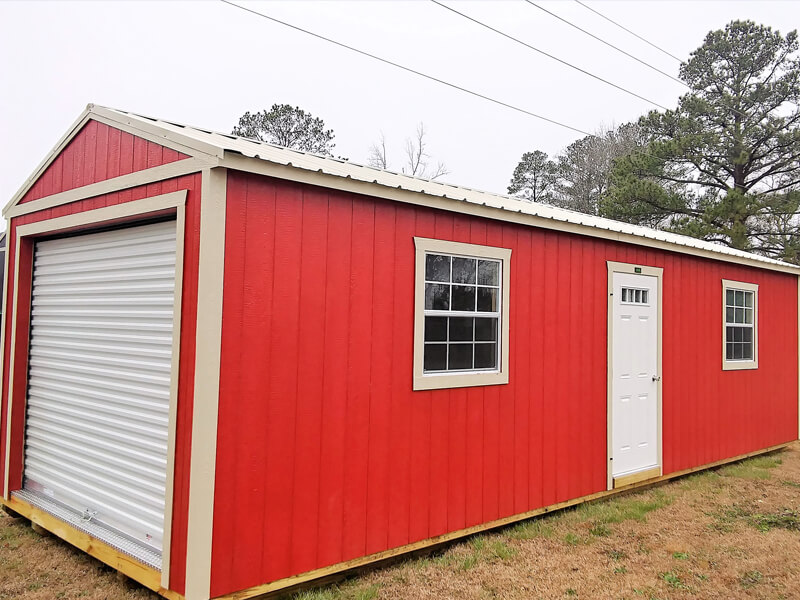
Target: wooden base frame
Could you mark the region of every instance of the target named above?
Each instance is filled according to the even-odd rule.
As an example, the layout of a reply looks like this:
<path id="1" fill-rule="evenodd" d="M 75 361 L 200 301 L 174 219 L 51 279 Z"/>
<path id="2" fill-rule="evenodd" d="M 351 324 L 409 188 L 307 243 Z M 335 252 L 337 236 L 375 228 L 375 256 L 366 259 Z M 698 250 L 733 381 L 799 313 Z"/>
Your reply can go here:
<path id="1" fill-rule="evenodd" d="M 334 579 L 362 567 L 388 561 L 402 555 L 430 548 L 478 533 L 506 526 L 521 521 L 572 506 L 647 487 L 676 478 L 788 447 L 793 441 L 676 472 L 618 486 L 611 490 L 606 490 L 478 525 L 432 538 L 311 571 L 215 598 L 214 600 L 246 600 L 258 597 L 265 598 L 284 595 L 296 588 L 308 587 L 307 583 L 317 580 Z"/>
<path id="2" fill-rule="evenodd" d="M 61 539 L 83 551 L 151 590 L 156 592 L 169 600 L 184 600 L 183 596 L 175 592 L 161 587 L 161 572 L 142 563 L 100 540 L 41 510 L 12 495 L 9 499 L 0 499 L 7 508 L 28 519 L 33 523 L 43 528 Z"/>

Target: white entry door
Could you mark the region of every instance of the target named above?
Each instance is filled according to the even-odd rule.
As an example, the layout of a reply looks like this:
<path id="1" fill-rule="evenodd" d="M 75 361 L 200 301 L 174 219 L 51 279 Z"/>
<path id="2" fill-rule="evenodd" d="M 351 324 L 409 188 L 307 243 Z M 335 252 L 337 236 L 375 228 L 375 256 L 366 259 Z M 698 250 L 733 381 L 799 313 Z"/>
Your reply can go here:
<path id="1" fill-rule="evenodd" d="M 620 482 L 632 483 L 637 473 L 648 473 L 654 477 L 659 466 L 659 382 L 660 378 L 658 356 L 659 343 L 658 310 L 658 277 L 640 274 L 613 272 L 613 282 L 611 334 L 612 338 L 611 375 L 611 471 L 614 487 L 619 487 Z"/>

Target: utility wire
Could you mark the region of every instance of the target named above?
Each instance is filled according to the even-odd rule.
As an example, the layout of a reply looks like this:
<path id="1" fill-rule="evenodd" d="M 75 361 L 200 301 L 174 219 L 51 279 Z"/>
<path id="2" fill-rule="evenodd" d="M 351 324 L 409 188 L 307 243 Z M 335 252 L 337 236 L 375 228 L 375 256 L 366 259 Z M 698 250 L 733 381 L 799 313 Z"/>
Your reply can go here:
<path id="1" fill-rule="evenodd" d="M 628 94 L 665 110 L 669 110 L 667 107 L 614 83 L 548 53 L 504 32 L 465 14 L 437 0 L 430 0 L 435 4 L 452 12 L 480 26 L 490 30 L 527 48 L 554 60 L 560 63 Z"/>
<path id="2" fill-rule="evenodd" d="M 297 26 L 268 15 L 237 4 L 229 0 L 218 0 L 225 4 L 303 33 L 383 63 L 454 89 L 532 117 L 581 134 L 592 137 L 596 135 L 581 129 L 532 112 L 517 106 L 460 86 L 383 58 Z M 647 156 L 666 163 L 666 160 L 640 149 L 635 152 L 642 156 Z"/>
<path id="3" fill-rule="evenodd" d="M 535 113 L 522 108 L 444 80 L 359 49 L 335 40 L 302 28 L 268 15 L 237 4 L 228 0 L 219 1 L 236 8 L 298 31 L 375 60 L 394 67 L 482 99 L 507 108 L 587 136 L 594 135 L 581 129 Z"/>
<path id="4" fill-rule="evenodd" d="M 584 29 L 564 18 L 548 10 L 542 6 L 531 0 L 524 0 L 529 4 L 587 35 L 626 56 L 682 85 L 686 87 L 690 87 L 685 82 L 656 67 L 599 37 Z"/>
<path id="5" fill-rule="evenodd" d="M 685 62 L 676 56 L 667 51 L 627 28 L 596 10 L 592 8 L 580 0 L 574 0 L 580 5 L 604 19 L 644 42 L 668 56 L 681 63 Z"/>

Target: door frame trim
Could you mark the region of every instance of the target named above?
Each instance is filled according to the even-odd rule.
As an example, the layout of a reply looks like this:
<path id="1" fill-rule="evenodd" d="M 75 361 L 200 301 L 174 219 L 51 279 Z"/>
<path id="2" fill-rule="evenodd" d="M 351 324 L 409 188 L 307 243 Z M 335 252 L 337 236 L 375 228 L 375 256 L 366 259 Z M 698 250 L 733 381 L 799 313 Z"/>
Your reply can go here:
<path id="1" fill-rule="evenodd" d="M 185 223 L 185 209 L 187 190 L 184 189 L 109 206 L 71 214 L 17 226 L 15 233 L 15 266 L 12 280 L 14 284 L 10 323 L 11 329 L 8 377 L 6 392 L 7 404 L 7 423 L 5 457 L 5 476 L 2 487 L 2 496 L 7 502 L 11 500 L 12 489 L 10 478 L 12 452 L 20 456 L 20 471 L 24 473 L 24 452 L 22 447 L 14 447 L 12 440 L 12 411 L 23 410 L 22 432 L 19 439 L 24 447 L 24 414 L 27 398 L 22 395 L 15 396 L 15 359 L 27 361 L 27 343 L 30 333 L 30 322 L 27 323 L 25 348 L 17 348 L 17 327 L 18 313 L 29 315 L 30 306 L 20 306 L 19 292 L 21 283 L 27 281 L 32 285 L 32 272 L 20 274 L 20 257 L 22 245 L 26 244 L 32 256 L 34 241 L 41 236 L 75 232 L 89 234 L 104 226 L 113 225 L 137 226 L 142 220 L 159 216 L 174 216 L 176 223 L 176 247 L 174 317 L 178 315 L 178 320 L 173 323 L 173 355 L 171 364 L 169 414 L 164 523 L 161 580 L 163 589 L 169 588 L 172 535 L 172 519 L 174 492 L 174 466 L 175 462 L 179 365 L 178 357 L 180 349 L 180 311 L 182 300 Z M 2 347 L 5 351 L 5 335 Z M 8 281 L 8 269 L 5 276 Z"/>
<path id="2" fill-rule="evenodd" d="M 662 351 L 663 341 L 663 268 L 611 261 L 607 261 L 608 278 L 607 293 L 607 443 L 607 490 L 614 490 L 614 481 L 612 465 L 612 425 L 613 349 L 613 281 L 614 273 L 620 273 L 652 276 L 657 278 L 658 291 L 657 322 L 657 365 L 658 373 L 663 377 Z M 657 383 L 657 390 L 658 472 L 652 471 L 652 477 L 658 477 L 663 476 L 663 433 L 662 390 L 663 380 L 659 379 Z"/>

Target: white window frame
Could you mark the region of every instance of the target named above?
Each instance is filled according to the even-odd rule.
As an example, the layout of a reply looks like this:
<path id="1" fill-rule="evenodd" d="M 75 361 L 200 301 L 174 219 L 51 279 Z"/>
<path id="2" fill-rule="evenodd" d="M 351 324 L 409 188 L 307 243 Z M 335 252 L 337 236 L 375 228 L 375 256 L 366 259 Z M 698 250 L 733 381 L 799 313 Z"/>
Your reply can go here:
<path id="1" fill-rule="evenodd" d="M 722 370 L 735 370 L 758 369 L 758 350 L 759 346 L 758 325 L 758 318 L 759 314 L 758 303 L 758 285 L 750 283 L 722 279 Z M 753 355 L 752 359 L 727 359 L 726 344 L 727 339 L 726 336 L 727 326 L 732 325 L 727 322 L 726 314 L 727 300 L 726 298 L 728 290 L 751 292 L 753 295 L 753 321 L 752 325 L 753 335 Z"/>
<path id="2" fill-rule="evenodd" d="M 508 384 L 509 378 L 509 315 L 510 267 L 511 249 L 416 237 L 414 241 L 416 250 L 415 271 L 415 295 L 413 385 L 413 390 L 425 390 Z M 424 373 L 425 278 L 426 253 L 453 255 L 479 259 L 486 258 L 501 261 L 498 337 L 498 369 L 467 371 Z"/>

